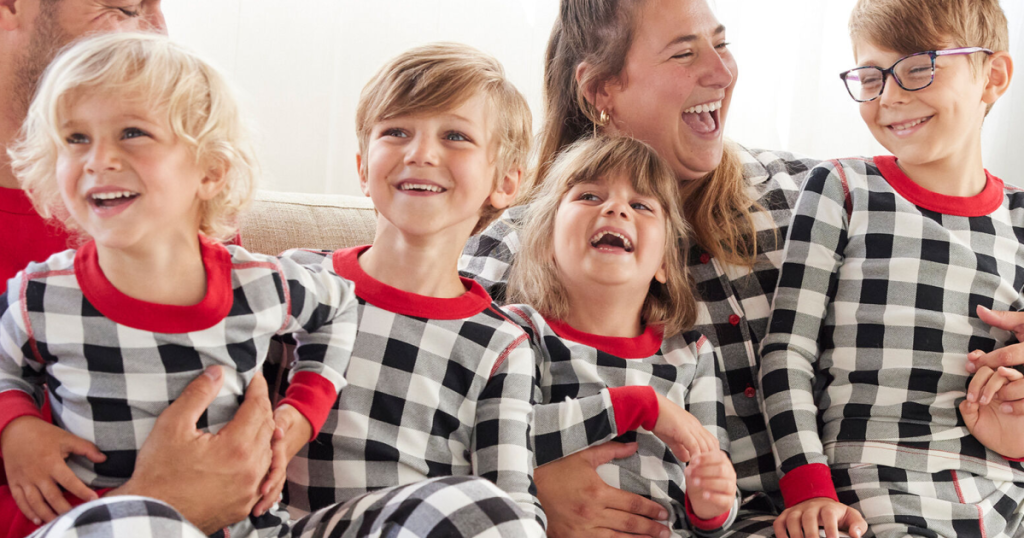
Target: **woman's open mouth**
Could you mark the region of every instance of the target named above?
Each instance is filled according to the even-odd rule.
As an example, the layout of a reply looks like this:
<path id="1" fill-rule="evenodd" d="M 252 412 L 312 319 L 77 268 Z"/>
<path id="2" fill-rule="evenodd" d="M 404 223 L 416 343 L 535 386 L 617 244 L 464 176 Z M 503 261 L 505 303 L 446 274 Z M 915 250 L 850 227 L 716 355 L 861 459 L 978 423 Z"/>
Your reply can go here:
<path id="1" fill-rule="evenodd" d="M 682 116 L 683 121 L 695 132 L 703 135 L 716 134 L 720 126 L 720 110 L 722 106 L 722 100 L 695 106 L 684 110 Z"/>

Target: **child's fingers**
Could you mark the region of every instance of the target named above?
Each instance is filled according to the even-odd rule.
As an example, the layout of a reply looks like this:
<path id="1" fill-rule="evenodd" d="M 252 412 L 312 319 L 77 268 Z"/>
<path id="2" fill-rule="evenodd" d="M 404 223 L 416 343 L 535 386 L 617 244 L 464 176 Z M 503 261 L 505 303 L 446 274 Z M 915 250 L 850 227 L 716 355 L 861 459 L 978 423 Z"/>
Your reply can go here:
<path id="1" fill-rule="evenodd" d="M 268 485 L 268 492 L 262 496 L 260 500 L 253 509 L 253 515 L 260 516 L 267 512 L 279 499 L 285 482 L 283 473 L 278 480 L 273 481 L 268 477 L 267 483 Z"/>
<path id="2" fill-rule="evenodd" d="M 16 505 L 26 518 L 30 520 L 37 525 L 42 525 L 42 519 L 38 516 L 26 497 L 21 486 L 11 486 L 10 489 L 13 497 L 14 497 Z"/>
<path id="3" fill-rule="evenodd" d="M 84 439 L 73 437 L 67 441 L 65 448 L 65 456 L 71 453 L 85 457 L 94 463 L 101 463 L 107 459 L 106 455 L 102 452 L 92 443 Z"/>
<path id="4" fill-rule="evenodd" d="M 67 513 L 72 508 L 57 483 L 51 480 L 48 480 L 40 484 L 39 489 L 47 503 L 55 513 L 54 518 L 57 515 Z M 49 522 L 50 518 L 45 520 Z"/>
<path id="5" fill-rule="evenodd" d="M 965 422 L 966 427 L 970 430 L 972 430 L 980 417 L 979 411 L 981 406 L 977 403 L 965 400 L 960 403 L 959 409 Z"/>
<path id="6" fill-rule="evenodd" d="M 980 393 L 989 380 L 994 375 L 994 370 L 987 367 L 981 367 L 972 378 L 968 386 L 967 400 L 971 402 L 976 402 L 980 401 Z"/>
<path id="7" fill-rule="evenodd" d="M 991 402 L 996 393 L 1007 383 L 1007 379 L 1001 375 L 996 375 L 994 372 L 993 374 L 981 390 L 979 401 L 981 404 L 985 405 Z"/>
<path id="8" fill-rule="evenodd" d="M 706 492 L 702 497 L 705 501 L 721 508 L 723 513 L 731 508 L 736 497 L 735 493 L 731 494 L 727 494 L 711 492 Z"/>
<path id="9" fill-rule="evenodd" d="M 26 501 L 36 516 L 32 521 L 40 520 L 43 522 L 49 522 L 57 516 L 46 502 L 42 494 L 35 485 L 23 486 L 23 491 Z"/>
<path id="10" fill-rule="evenodd" d="M 62 465 L 53 471 L 53 479 L 66 490 L 78 498 L 85 501 L 89 501 L 97 499 L 98 495 L 76 476 L 67 465 Z"/>
<path id="11" fill-rule="evenodd" d="M 672 446 L 672 451 L 678 461 L 683 462 L 689 462 L 691 459 L 691 454 L 685 445 L 677 443 L 673 448 Z"/>
<path id="12" fill-rule="evenodd" d="M 1022 373 L 1016 369 L 1003 366 L 1001 366 L 997 369 L 997 373 L 1007 379 L 1008 382 L 1018 381 L 1019 380 L 1024 379 L 1024 373 Z"/>
<path id="13" fill-rule="evenodd" d="M 702 491 L 704 498 L 710 498 L 710 495 L 718 494 L 729 495 L 734 495 L 735 491 L 735 482 L 729 479 L 713 478 L 698 478 L 694 480 L 694 486 L 699 486 Z"/>

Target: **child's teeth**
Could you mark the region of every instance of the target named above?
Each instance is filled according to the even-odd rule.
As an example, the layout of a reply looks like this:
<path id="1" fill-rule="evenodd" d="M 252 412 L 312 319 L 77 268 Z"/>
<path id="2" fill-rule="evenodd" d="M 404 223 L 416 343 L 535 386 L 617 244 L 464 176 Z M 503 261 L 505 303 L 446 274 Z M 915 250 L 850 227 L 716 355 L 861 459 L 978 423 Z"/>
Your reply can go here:
<path id="1" fill-rule="evenodd" d="M 438 186 L 427 185 L 409 184 L 401 184 L 401 190 L 417 190 L 435 192 L 440 193 L 443 189 Z"/>
<path id="2" fill-rule="evenodd" d="M 110 200 L 123 197 L 128 197 L 133 195 L 134 193 L 127 191 L 123 191 L 120 192 L 97 193 L 91 196 L 95 199 L 104 200 Z"/>
<path id="3" fill-rule="evenodd" d="M 921 123 L 926 120 L 923 118 L 904 124 L 894 125 L 893 128 L 900 131 L 909 129 Z"/>
<path id="4" fill-rule="evenodd" d="M 699 105 L 686 109 L 682 112 L 687 113 L 693 113 L 712 112 L 721 108 L 722 102 L 717 100 L 716 102 Z"/>

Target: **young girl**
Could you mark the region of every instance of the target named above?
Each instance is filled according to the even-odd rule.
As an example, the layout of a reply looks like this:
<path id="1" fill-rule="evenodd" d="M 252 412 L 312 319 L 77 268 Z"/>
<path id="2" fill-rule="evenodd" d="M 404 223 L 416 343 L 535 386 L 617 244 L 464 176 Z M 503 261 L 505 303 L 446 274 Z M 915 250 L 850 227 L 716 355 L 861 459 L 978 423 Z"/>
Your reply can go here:
<path id="1" fill-rule="evenodd" d="M 95 498 L 95 490 L 119 487 L 131 476 L 136 455 L 158 416 L 193 378 L 212 365 L 221 365 L 226 379 L 222 393 L 200 420 L 199 427 L 214 432 L 230 420 L 249 381 L 259 372 L 272 335 L 295 332 L 298 360 L 289 393 L 277 410 L 274 461 L 255 516 L 230 528 L 230 536 L 276 535 L 286 513 L 264 514 L 280 492 L 286 461 L 315 435 L 342 386 L 355 331 L 355 302 L 351 284 L 327 272 L 221 245 L 218 240 L 234 236 L 239 213 L 253 196 L 256 167 L 235 100 L 222 76 L 197 57 L 157 35 L 123 34 L 97 37 L 75 45 L 49 67 L 17 144 L 10 152 L 14 170 L 42 216 L 55 217 L 85 240 L 81 247 L 32 264 L 9 281 L 6 295 L 0 298 L 0 440 L 10 488 L 0 491 L 0 521 L 13 522 L 10 535 L 22 535 L 78 500 Z M 45 381 L 55 424 L 41 421 L 35 395 Z"/>
<path id="2" fill-rule="evenodd" d="M 574 144 L 554 162 L 530 206 L 521 252 L 513 266 L 508 289 L 510 300 L 527 304 L 507 307 L 530 334 L 537 351 L 539 368 L 535 436 L 538 466 L 617 436 L 638 443 L 637 453 L 599 468 L 599 473 L 609 484 L 656 500 L 666 508 L 662 518 L 675 530 L 714 536 L 728 529 L 737 509 L 735 470 L 720 446 L 727 446 L 721 383 L 715 374 L 716 360 L 713 347 L 700 333 L 681 331 L 695 322 L 696 308 L 680 251 L 685 234 L 678 205 L 677 180 L 648 145 L 632 139 L 599 137 Z"/>

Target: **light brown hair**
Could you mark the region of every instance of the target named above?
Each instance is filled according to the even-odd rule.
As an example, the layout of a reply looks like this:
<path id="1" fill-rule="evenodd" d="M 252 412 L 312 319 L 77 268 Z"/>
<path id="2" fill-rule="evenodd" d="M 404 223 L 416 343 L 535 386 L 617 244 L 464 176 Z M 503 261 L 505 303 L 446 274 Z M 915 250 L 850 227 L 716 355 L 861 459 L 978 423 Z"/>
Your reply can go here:
<path id="1" fill-rule="evenodd" d="M 565 319 L 571 306 L 555 265 L 552 233 L 559 207 L 566 193 L 579 183 L 595 183 L 623 173 L 630 178 L 634 190 L 641 195 L 656 198 L 666 215 L 665 226 L 664 262 L 666 269 L 666 283 L 652 281 L 641 313 L 643 324 L 660 325 L 667 338 L 691 327 L 695 321 L 697 310 L 684 259 L 687 230 L 679 208 L 678 182 L 670 168 L 649 145 L 629 137 L 599 137 L 580 140 L 566 148 L 551 165 L 530 202 L 521 232 L 521 248 L 513 263 L 507 289 L 509 302 L 530 304 L 545 316 L 555 319 Z"/>
<path id="2" fill-rule="evenodd" d="M 535 167 L 521 190 L 520 202 L 530 199 L 533 190 L 539 189 L 557 155 L 569 145 L 594 131 L 600 113 L 585 97 L 584 89 L 619 76 L 624 70 L 627 54 L 632 44 L 641 10 L 647 0 L 561 0 L 559 16 L 554 25 L 547 47 L 544 82 L 544 116 Z M 726 143 L 721 163 L 716 169 L 701 179 L 686 182 L 681 188 L 683 210 L 692 228 L 692 238 L 704 249 L 724 263 L 752 267 L 757 253 L 757 237 L 752 213 L 762 210 L 748 194 L 737 149 L 732 143 Z M 576 68 L 585 61 L 589 66 L 580 82 L 576 81 Z"/>
<path id="3" fill-rule="evenodd" d="M 232 88 L 221 74 L 201 57 L 160 35 L 149 33 L 115 33 L 95 36 L 78 42 L 59 55 L 47 69 L 18 138 L 8 151 L 14 173 L 41 216 L 60 220 L 66 227 L 84 238 L 85 234 L 71 218 L 61 199 L 55 173 L 59 150 L 65 143 L 60 134 L 61 118 L 76 100 L 87 94 L 102 93 L 124 99 L 138 99 L 165 115 L 175 136 L 193 152 L 196 162 L 209 169 L 225 170 L 224 187 L 213 199 L 204 202 L 201 208 L 200 232 L 214 239 L 229 240 L 237 234 L 239 216 L 254 197 L 259 168 L 250 140 L 250 133 Z"/>
<path id="4" fill-rule="evenodd" d="M 510 172 L 525 167 L 532 137 L 532 116 L 525 98 L 506 77 L 503 67 L 496 59 L 468 45 L 441 42 L 413 48 L 388 61 L 363 88 L 356 111 L 356 128 L 360 155 L 364 155 L 361 173 L 366 174 L 367 160 L 366 156 L 371 132 L 375 124 L 397 116 L 446 112 L 459 106 L 482 91 L 489 99 L 495 127 L 495 170 L 494 184 Z M 479 233 L 503 211 L 489 206 L 483 213 L 473 233 Z"/>

